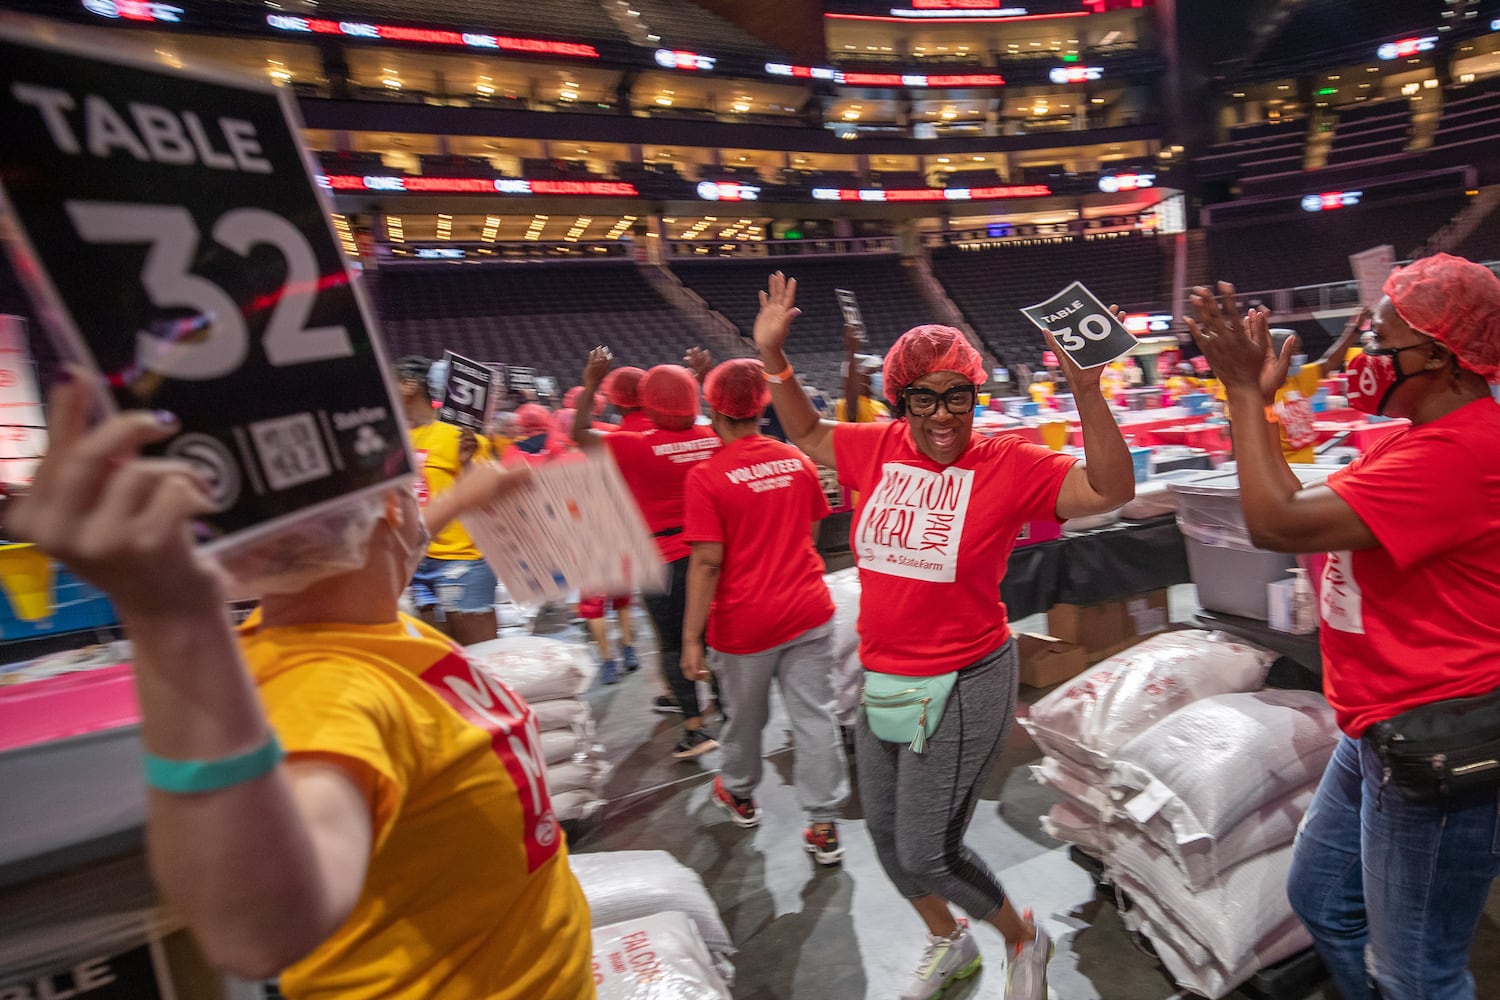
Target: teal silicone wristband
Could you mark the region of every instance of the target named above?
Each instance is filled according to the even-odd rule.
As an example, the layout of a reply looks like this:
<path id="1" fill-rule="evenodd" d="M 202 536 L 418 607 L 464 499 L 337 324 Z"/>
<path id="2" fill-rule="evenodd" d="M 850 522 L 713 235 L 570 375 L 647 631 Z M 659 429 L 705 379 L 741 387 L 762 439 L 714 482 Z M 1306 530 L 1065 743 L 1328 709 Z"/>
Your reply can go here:
<path id="1" fill-rule="evenodd" d="M 143 758 L 145 782 L 149 787 L 174 794 L 191 794 L 217 791 L 250 781 L 269 773 L 284 758 L 284 752 L 274 734 L 263 745 L 242 754 L 209 760 L 171 760 L 144 753 Z"/>

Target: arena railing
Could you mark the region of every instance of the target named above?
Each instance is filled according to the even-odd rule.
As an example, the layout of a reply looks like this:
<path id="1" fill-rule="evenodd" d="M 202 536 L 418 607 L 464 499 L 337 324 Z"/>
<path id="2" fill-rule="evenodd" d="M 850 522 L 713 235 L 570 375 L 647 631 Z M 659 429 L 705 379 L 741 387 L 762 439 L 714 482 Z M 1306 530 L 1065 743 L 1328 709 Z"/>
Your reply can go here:
<path id="1" fill-rule="evenodd" d="M 711 257 L 782 257 L 843 256 L 867 254 L 888 254 L 900 252 L 900 238 L 894 236 L 801 240 L 730 241 L 722 240 L 673 240 L 668 242 L 669 254 L 672 259 Z"/>
<path id="2" fill-rule="evenodd" d="M 379 265 L 429 265 L 445 263 L 494 263 L 520 260 L 559 261 L 619 260 L 636 256 L 636 245 L 630 240 L 609 240 L 566 242 L 522 241 L 484 242 L 454 241 L 422 241 L 382 245 Z"/>

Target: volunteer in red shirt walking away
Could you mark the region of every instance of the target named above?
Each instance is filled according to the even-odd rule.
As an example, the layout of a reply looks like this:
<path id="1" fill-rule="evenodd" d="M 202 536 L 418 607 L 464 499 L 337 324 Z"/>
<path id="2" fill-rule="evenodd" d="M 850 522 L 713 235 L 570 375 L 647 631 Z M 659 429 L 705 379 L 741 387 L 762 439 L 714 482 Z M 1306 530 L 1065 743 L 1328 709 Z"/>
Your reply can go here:
<path id="1" fill-rule="evenodd" d="M 1469 963 L 1470 946 L 1500 866 L 1500 771 L 1495 765 L 1500 713 L 1500 410 L 1487 383 L 1500 381 L 1500 281 L 1486 266 L 1439 253 L 1391 273 L 1384 285 L 1364 352 L 1349 365 L 1351 406 L 1411 421 L 1318 485 L 1304 488 L 1290 472 L 1266 415 L 1261 379 L 1278 386 L 1290 360 L 1290 348 L 1275 356 L 1262 311 L 1239 318 L 1232 285 L 1195 289 L 1193 334 L 1227 389 L 1246 525 L 1255 545 L 1275 552 L 1329 552 L 1319 594 L 1324 690 L 1344 732 L 1298 834 L 1287 891 L 1343 997 L 1471 999 L 1476 995 Z"/>
<path id="2" fill-rule="evenodd" d="M 633 625 L 630 611 L 632 600 L 629 593 L 621 595 L 583 595 L 578 601 L 577 614 L 585 622 L 598 649 L 601 660 L 601 680 L 606 684 L 617 683 L 619 670 L 622 666 L 627 672 L 635 672 L 639 665 L 633 644 Z M 574 386 L 563 395 L 563 408 L 554 418 L 555 432 L 570 435 L 575 417 L 574 412 L 583 391 L 581 386 Z M 595 396 L 592 428 L 603 433 L 611 433 L 618 429 L 618 425 L 602 422 L 601 417 L 608 398 L 607 390 Z M 609 635 L 606 605 L 616 611 L 621 641 L 621 658 L 618 662 L 613 655 Z"/>
<path id="3" fill-rule="evenodd" d="M 819 521 L 830 513 L 814 465 L 793 447 L 758 434 L 758 420 L 771 398 L 761 362 L 737 358 L 711 369 L 704 386 L 713 426 L 726 445 L 687 474 L 685 540 L 692 546 L 683 634 L 683 672 L 689 680 L 708 680 L 711 662 L 729 717 L 721 733 L 722 767 L 711 796 L 742 828 L 757 826 L 760 814 L 752 796 L 762 774 L 762 731 L 768 720 L 771 680 L 779 684 L 795 743 L 794 786 L 812 823 L 804 834 L 805 847 L 821 865 L 836 864 L 843 856 L 835 821 L 849 794 L 848 773 L 834 709 L 832 629 L 833 606 L 812 539 Z"/>
<path id="4" fill-rule="evenodd" d="M 621 417 L 618 430 L 642 432 L 653 428 L 649 419 L 640 409 L 640 383 L 646 373 L 638 367 L 623 366 L 609 372 L 601 384 L 601 392 Z"/>
<path id="5" fill-rule="evenodd" d="M 1134 480 L 1129 451 L 1099 387 L 1100 367 L 1083 372 L 1053 344 L 1071 386 L 1082 422 L 1086 462 L 1009 436 L 973 437 L 973 408 L 986 374 L 982 358 L 956 329 L 932 325 L 913 328 L 896 341 L 885 357 L 882 388 L 900 419 L 886 424 L 821 421 L 807 400 L 783 350 L 796 310 L 796 282 L 776 273 L 762 296 L 753 334 L 787 437 L 820 465 L 836 468 L 841 482 L 861 495 L 851 539 L 860 575 L 859 654 L 867 675 L 855 740 L 860 794 L 879 859 L 888 876 L 926 923 L 929 934 L 921 960 L 900 994 L 906 1000 L 923 1000 L 941 993 L 951 981 L 977 972 L 982 958 L 964 920 L 953 917 L 950 902 L 998 928 L 1008 943 L 1007 999 L 1043 1000 L 1051 941 L 1029 916 L 1018 911 L 984 861 L 962 843 L 982 784 L 1001 749 L 1015 713 L 1019 661 L 998 590 L 1015 540 L 1025 522 L 1043 518 L 1065 519 L 1112 510 L 1134 497 Z"/>
<path id="6" fill-rule="evenodd" d="M 573 428 L 574 439 L 581 447 L 607 445 L 656 540 L 662 558 L 669 568 L 667 591 L 642 595 L 657 632 L 662 671 L 684 716 L 684 733 L 672 752 L 675 759 L 690 759 L 719 746 L 705 730 L 695 683 L 684 678 L 681 663 L 681 642 L 689 548 L 682 536 L 684 520 L 684 483 L 692 466 L 708 458 L 723 444 L 711 429 L 694 423 L 701 412 L 698 384 L 688 369 L 675 365 L 654 366 L 640 382 L 641 407 L 653 426 L 644 432 L 617 431 L 606 434 L 592 429 L 588 418 L 596 394 L 613 357 L 606 347 L 590 351 Z"/>

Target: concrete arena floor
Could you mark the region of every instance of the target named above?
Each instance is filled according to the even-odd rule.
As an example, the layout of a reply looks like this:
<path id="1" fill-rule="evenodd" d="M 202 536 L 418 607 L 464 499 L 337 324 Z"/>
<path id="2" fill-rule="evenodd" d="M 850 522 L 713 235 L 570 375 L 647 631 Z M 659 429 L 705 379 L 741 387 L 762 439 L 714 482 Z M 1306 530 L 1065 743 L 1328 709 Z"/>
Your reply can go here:
<path id="1" fill-rule="evenodd" d="M 763 820 L 755 830 L 739 830 L 708 800 L 718 752 L 684 763 L 670 758 L 680 717 L 654 714 L 649 703 L 661 691 L 651 623 L 637 602 L 633 619 L 643 669 L 611 687 L 596 686 L 589 694 L 606 758 L 612 763 L 603 814 L 577 830 L 570 847 L 575 852 L 663 849 L 700 873 L 739 949 L 734 996 L 740 1000 L 853 1000 L 895 997 L 897 985 L 920 954 L 921 923 L 887 881 L 872 850 L 857 795 L 847 806 L 839 829 L 847 851 L 842 865 L 820 869 L 801 848 L 804 821 L 791 782 L 794 749 L 783 711 L 776 704 L 764 737 L 765 775 L 757 796 Z M 1056 799 L 1056 793 L 1034 782 L 1027 768 L 1041 753 L 1018 725 L 982 794 L 967 841 L 988 860 L 1013 898 L 1036 912 L 1057 943 L 1050 969 L 1050 995 L 1057 1000 L 1167 1000 L 1188 996 L 1124 928 L 1114 903 L 1068 855 L 1067 847 L 1043 834 L 1038 821 Z M 1472 952 L 1478 1000 L 1500 1000 L 1500 894 L 1492 894 Z M 989 927 L 975 931 L 986 962 L 981 974 L 949 991 L 945 1000 L 980 1000 L 1004 995 L 1003 939 Z M 586 634 L 569 607 L 539 616 L 536 632 L 583 643 Z M 1191 584 L 1172 588 L 1172 621 L 1189 622 L 1198 605 Z M 1045 631 L 1044 615 L 1015 622 L 1021 630 Z M 1022 687 L 1022 701 L 1032 702 L 1046 692 Z M 1332 990 L 1308 994 L 1308 1000 L 1333 998 Z"/>

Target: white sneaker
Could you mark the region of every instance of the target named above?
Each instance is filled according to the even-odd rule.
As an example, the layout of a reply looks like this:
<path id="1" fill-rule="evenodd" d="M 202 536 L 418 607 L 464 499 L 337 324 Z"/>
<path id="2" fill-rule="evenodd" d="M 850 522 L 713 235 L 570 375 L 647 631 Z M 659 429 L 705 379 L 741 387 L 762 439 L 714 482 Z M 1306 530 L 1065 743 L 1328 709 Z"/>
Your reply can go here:
<path id="1" fill-rule="evenodd" d="M 967 920 L 959 917 L 957 930 L 948 937 L 927 936 L 927 944 L 917 966 L 900 995 L 900 1000 L 933 1000 L 942 996 L 948 985 L 973 975 L 980 970 L 982 958 L 977 945 L 969 933 Z"/>
<path id="2" fill-rule="evenodd" d="M 1018 946 L 1008 956 L 1005 1000 L 1047 1000 L 1046 969 L 1053 952 L 1053 944 L 1044 930 L 1037 923 L 1035 938 L 1031 941 Z M 1033 919 L 1029 910 L 1022 915 L 1027 920 Z"/>

